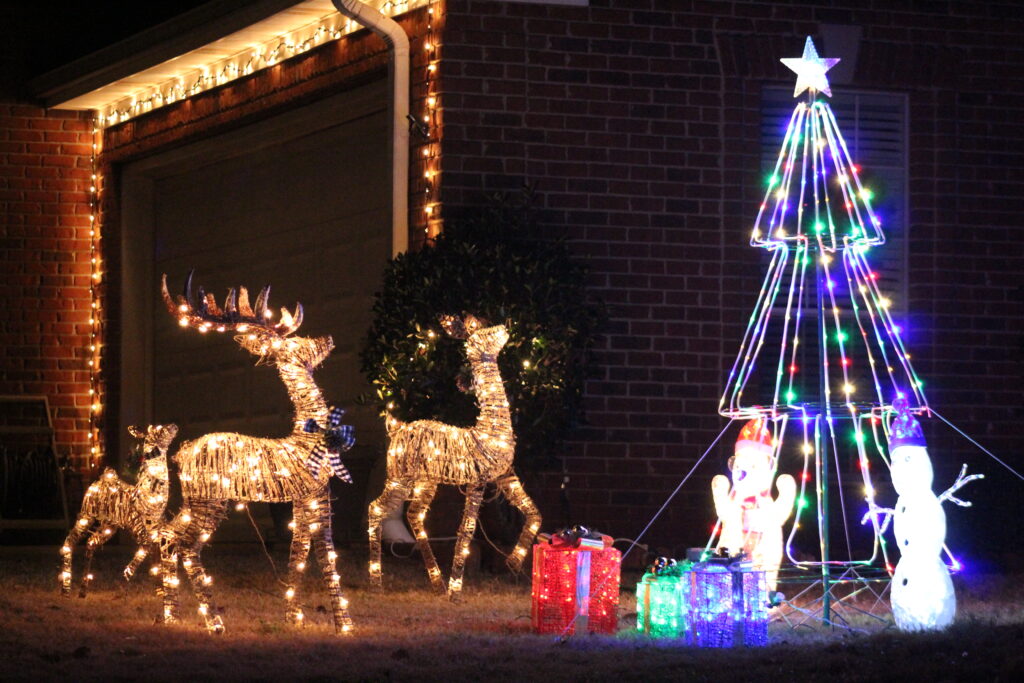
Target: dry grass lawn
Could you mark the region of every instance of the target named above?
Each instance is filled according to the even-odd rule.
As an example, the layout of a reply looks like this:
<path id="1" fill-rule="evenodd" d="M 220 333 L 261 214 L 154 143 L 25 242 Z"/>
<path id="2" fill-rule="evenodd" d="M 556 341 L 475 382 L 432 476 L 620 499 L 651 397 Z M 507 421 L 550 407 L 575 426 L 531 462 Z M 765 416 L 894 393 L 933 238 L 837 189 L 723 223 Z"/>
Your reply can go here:
<path id="1" fill-rule="evenodd" d="M 86 599 L 63 599 L 57 594 L 58 547 L 0 547 L 0 680 L 331 680 L 607 680 L 778 681 L 794 679 L 934 681 L 1024 679 L 1024 594 L 1019 577 L 957 578 L 961 607 L 956 626 L 941 634 L 913 635 L 876 627 L 864 634 L 773 625 L 770 648 L 720 651 L 699 650 L 638 637 L 632 630 L 635 620 L 634 576 L 623 577 L 621 629 L 617 636 L 573 638 L 564 643 L 529 632 L 529 578 L 468 573 L 464 600 L 454 605 L 430 592 L 418 555 L 406 560 L 386 558 L 387 591 L 378 595 L 367 590 L 363 549 L 340 550 L 341 570 L 357 631 L 351 637 L 334 637 L 324 592 L 311 580 L 300 595 L 305 605 L 308 624 L 299 631 L 284 625 L 282 591 L 263 551 L 255 544 L 214 544 L 205 553 L 228 632 L 210 637 L 193 617 L 172 628 L 155 623 L 161 605 L 152 590 L 156 583 L 144 575 L 127 587 L 118 577 L 130 550 L 124 546 L 106 548 L 96 557 L 94 589 Z M 195 614 L 195 603 L 186 589 L 183 593 L 182 614 Z M 285 565 L 283 549 L 273 549 L 279 572 Z"/>

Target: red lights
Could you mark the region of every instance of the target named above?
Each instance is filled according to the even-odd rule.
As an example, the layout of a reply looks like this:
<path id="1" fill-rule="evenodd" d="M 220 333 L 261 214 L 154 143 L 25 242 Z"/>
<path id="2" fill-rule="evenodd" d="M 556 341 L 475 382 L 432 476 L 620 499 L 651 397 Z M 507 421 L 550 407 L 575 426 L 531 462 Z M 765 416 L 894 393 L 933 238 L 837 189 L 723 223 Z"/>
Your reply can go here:
<path id="1" fill-rule="evenodd" d="M 619 598 L 621 553 L 613 548 L 580 548 L 555 546 L 545 543 L 534 545 L 533 562 L 531 620 L 533 631 L 542 634 L 574 634 L 577 629 L 591 633 L 614 634 L 617 628 L 617 610 Z"/>

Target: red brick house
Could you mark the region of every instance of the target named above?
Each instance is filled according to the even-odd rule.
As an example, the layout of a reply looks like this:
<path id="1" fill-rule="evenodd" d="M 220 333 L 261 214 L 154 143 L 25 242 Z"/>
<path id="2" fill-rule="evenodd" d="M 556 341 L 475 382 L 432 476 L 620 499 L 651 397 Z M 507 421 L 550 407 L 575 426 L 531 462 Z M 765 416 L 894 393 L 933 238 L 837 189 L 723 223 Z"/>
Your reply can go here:
<path id="1" fill-rule="evenodd" d="M 307 305 L 306 332 L 333 334 L 339 350 L 320 376 L 326 391 L 346 404 L 365 388 L 354 357 L 381 266 L 394 249 L 415 248 L 441 229 L 448 213 L 481 202 L 485 193 L 535 183 L 545 221 L 567 228 L 572 250 L 591 267 L 591 290 L 609 304 L 610 322 L 598 353 L 599 373 L 587 388 L 587 426 L 565 454 L 572 517 L 625 537 L 635 534 L 721 427 L 716 404 L 764 270 L 759 254 L 746 243 L 761 191 L 761 162 L 773 143 L 772 113 L 793 80 L 778 58 L 798 55 L 806 35 L 814 36 L 822 53 L 844 59 L 829 76 L 851 117 L 846 131 L 864 130 L 864 164 L 884 167 L 897 216 L 887 267 L 906 315 L 918 374 L 928 380 L 929 400 L 962 428 L 1011 461 L 1020 451 L 1024 251 L 1021 246 L 1024 185 L 1024 24 L 1011 2 L 768 2 L 676 0 L 424 0 L 378 3 L 409 36 L 412 114 L 422 126 L 411 133 L 406 217 L 393 215 L 388 44 L 339 16 L 327 0 L 209 3 L 112 48 L 37 78 L 29 92 L 0 105 L 0 178 L 4 216 L 0 394 L 46 394 L 55 410 L 59 446 L 83 472 L 121 449 L 119 436 L 130 421 L 175 419 L 197 434 L 215 425 L 249 431 L 276 429 L 283 395 L 271 374 L 253 371 L 231 342 L 166 337 L 174 324 L 158 307 L 155 286 L 161 271 L 179 283 L 191 265 L 212 289 L 273 281 L 276 301 Z M 697 544 L 712 520 L 707 480 L 723 467 L 725 448 L 663 516 L 652 537 Z M 559 522 L 561 472 L 536 475 L 536 496 L 552 523 Z M 973 452 L 950 432 L 932 429 L 950 471 Z M 383 433 L 373 412 L 349 405 L 366 447 L 380 447 Z M 996 487 L 978 516 L 1014 498 Z"/>

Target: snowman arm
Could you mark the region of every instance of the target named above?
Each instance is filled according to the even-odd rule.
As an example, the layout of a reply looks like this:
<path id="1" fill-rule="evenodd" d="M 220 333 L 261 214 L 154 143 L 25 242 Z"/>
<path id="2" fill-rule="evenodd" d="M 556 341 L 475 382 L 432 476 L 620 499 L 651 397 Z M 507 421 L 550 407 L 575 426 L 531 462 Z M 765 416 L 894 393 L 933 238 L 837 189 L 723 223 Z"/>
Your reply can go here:
<path id="1" fill-rule="evenodd" d="M 887 530 L 893 517 L 895 510 L 891 508 L 886 508 L 880 507 L 871 502 L 869 502 L 869 509 L 862 518 L 861 525 L 865 524 L 871 519 L 878 515 L 882 516 L 881 522 L 878 522 L 879 526 L 878 533 L 880 535 L 884 534 Z"/>
<path id="2" fill-rule="evenodd" d="M 969 507 L 973 504 L 968 501 L 964 501 L 954 496 L 954 493 L 968 483 L 975 480 L 984 478 L 984 474 L 975 474 L 966 476 L 967 465 L 964 463 L 956 480 L 951 487 L 941 494 L 938 498 L 940 503 L 944 502 L 948 500 L 961 507 Z"/>

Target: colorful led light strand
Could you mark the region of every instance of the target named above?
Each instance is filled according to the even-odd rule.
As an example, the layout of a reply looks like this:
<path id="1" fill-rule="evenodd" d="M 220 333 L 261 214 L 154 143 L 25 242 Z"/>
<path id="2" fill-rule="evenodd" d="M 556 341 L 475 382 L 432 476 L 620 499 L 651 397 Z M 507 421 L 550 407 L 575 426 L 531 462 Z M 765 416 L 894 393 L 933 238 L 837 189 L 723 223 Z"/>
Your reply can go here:
<path id="1" fill-rule="evenodd" d="M 805 567 L 823 563 L 796 560 L 792 543 L 808 506 L 808 489 L 813 486 L 821 556 L 829 564 L 871 564 L 881 554 L 890 568 L 887 550 L 876 522 L 872 552 L 867 558 L 840 562 L 828 560 L 826 459 L 835 459 L 837 466 L 847 419 L 852 426 L 851 435 L 869 509 L 873 509 L 876 490 L 872 483 L 868 442 L 885 462 L 886 421 L 894 398 L 905 396 L 915 411 L 928 411 L 921 381 L 913 370 L 901 333 L 890 312 L 891 301 L 879 291 L 878 276 L 868 264 L 867 251 L 885 241 L 882 223 L 871 206 L 872 194 L 863 184 L 830 106 L 811 90 L 809 101 L 795 105 L 751 233 L 751 245 L 769 250 L 771 260 L 718 406 L 722 415 L 737 420 L 761 416 L 776 422 L 789 415 L 803 424 L 802 469 L 796 516 L 786 542 L 786 554 L 796 566 Z M 802 372 L 803 359 L 809 364 L 817 348 L 817 372 Z M 843 497 L 841 475 L 836 466 L 840 493 Z"/>

